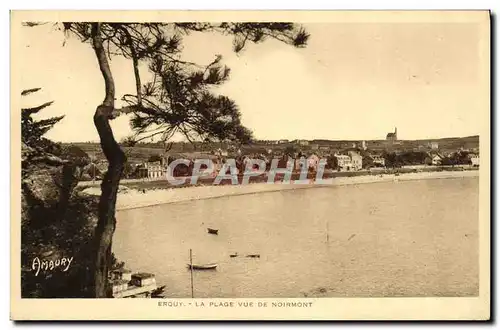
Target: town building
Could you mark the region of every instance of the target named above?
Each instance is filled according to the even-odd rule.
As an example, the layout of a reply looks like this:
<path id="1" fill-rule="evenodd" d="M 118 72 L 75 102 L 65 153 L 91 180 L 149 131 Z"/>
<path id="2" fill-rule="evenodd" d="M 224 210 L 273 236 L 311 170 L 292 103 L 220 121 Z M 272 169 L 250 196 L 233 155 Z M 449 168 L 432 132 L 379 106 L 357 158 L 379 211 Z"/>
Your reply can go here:
<path id="1" fill-rule="evenodd" d="M 439 148 L 439 143 L 437 142 L 431 142 L 430 141 L 429 146 L 432 150 L 438 150 Z"/>
<path id="2" fill-rule="evenodd" d="M 431 159 L 432 165 L 441 165 L 443 158 L 440 154 L 435 154 Z"/>
<path id="3" fill-rule="evenodd" d="M 278 140 L 277 144 L 285 144 L 289 143 L 289 140 L 287 139 L 280 139 L 282 140 Z"/>
<path id="4" fill-rule="evenodd" d="M 110 273 L 109 277 L 111 284 L 113 298 L 129 298 L 150 297 L 153 292 L 157 289 L 156 279 L 154 274 L 146 273 L 139 273 L 133 274 L 127 270 L 115 270 Z"/>
<path id="5" fill-rule="evenodd" d="M 155 277 L 153 274 L 147 273 L 138 273 L 131 275 L 131 284 L 137 286 L 145 286 L 154 285 L 156 284 Z"/>
<path id="6" fill-rule="evenodd" d="M 135 168 L 134 176 L 137 178 L 147 178 L 148 176 L 148 172 L 147 168 L 146 163 L 141 163 L 143 164 L 137 164 Z"/>
<path id="7" fill-rule="evenodd" d="M 397 133 L 397 127 L 395 127 L 395 129 L 393 133 L 391 132 L 387 133 L 386 137 L 386 141 L 391 142 L 396 142 L 398 140 Z"/>
<path id="8" fill-rule="evenodd" d="M 158 179 L 165 178 L 167 174 L 167 171 L 164 165 L 164 161 L 157 161 L 155 162 L 148 162 L 145 164 L 145 168 L 147 172 L 147 175 L 149 179 Z"/>
<path id="9" fill-rule="evenodd" d="M 309 141 L 307 140 L 298 140 L 295 142 L 299 145 L 303 146 L 307 146 L 309 145 Z"/>
<path id="10" fill-rule="evenodd" d="M 350 157 L 351 161 L 351 170 L 355 170 L 355 171 L 363 169 L 362 168 L 362 157 L 358 152 L 354 151 L 349 151 L 348 153 Z"/>
<path id="11" fill-rule="evenodd" d="M 110 277 L 111 281 L 118 280 L 122 280 L 131 281 L 132 277 L 132 273 L 130 270 L 124 269 L 116 269 L 118 270 L 114 270 L 110 271 Z"/>
<path id="12" fill-rule="evenodd" d="M 477 154 L 470 154 L 469 156 L 471 161 L 471 165 L 477 167 L 479 167 L 480 163 L 479 155 Z"/>
<path id="13" fill-rule="evenodd" d="M 350 171 L 352 167 L 351 160 L 351 158 L 347 155 L 337 154 L 333 155 L 337 158 L 337 164 L 338 168 L 342 171 Z"/>
<path id="14" fill-rule="evenodd" d="M 379 155 L 371 155 L 373 162 L 373 164 L 377 165 L 381 167 L 385 167 L 385 158 L 383 156 Z"/>

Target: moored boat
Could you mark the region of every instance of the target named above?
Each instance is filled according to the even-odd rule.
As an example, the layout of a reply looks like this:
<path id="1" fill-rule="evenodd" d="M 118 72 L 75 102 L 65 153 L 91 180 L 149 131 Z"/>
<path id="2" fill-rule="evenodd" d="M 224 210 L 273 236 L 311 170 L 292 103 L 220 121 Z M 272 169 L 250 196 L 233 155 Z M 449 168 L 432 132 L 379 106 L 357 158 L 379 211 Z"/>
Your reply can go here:
<path id="1" fill-rule="evenodd" d="M 211 234 L 218 235 L 218 229 L 207 228 L 208 233 Z"/>
<path id="2" fill-rule="evenodd" d="M 213 264 L 191 264 L 187 264 L 187 267 L 194 270 L 209 270 L 214 269 L 219 265 L 215 263 L 211 263 Z"/>
<path id="3" fill-rule="evenodd" d="M 151 298 L 164 298 L 165 296 L 164 291 L 166 287 L 165 285 L 159 287 L 155 290 L 151 292 Z"/>
<path id="4" fill-rule="evenodd" d="M 260 254 L 251 254 L 247 255 L 247 257 L 252 258 L 260 258 Z"/>

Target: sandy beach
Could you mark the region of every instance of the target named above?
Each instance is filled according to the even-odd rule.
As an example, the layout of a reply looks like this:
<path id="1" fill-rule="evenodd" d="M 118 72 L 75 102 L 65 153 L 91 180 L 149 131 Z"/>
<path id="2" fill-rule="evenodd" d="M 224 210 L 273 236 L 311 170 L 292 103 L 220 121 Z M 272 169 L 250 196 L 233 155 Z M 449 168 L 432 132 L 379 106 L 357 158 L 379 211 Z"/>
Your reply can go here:
<path id="1" fill-rule="evenodd" d="M 412 173 L 402 174 L 398 176 L 392 175 L 385 175 L 379 176 L 373 175 L 350 177 L 334 178 L 331 183 L 325 184 L 304 183 L 300 184 L 296 183 L 253 183 L 245 185 L 238 185 L 202 186 L 178 188 L 160 189 L 151 189 L 144 192 L 137 190 L 124 187 L 119 191 L 117 202 L 117 210 L 125 210 L 170 203 L 182 202 L 194 200 L 259 193 L 279 191 L 295 189 L 304 189 L 319 188 L 327 186 L 335 186 L 364 184 L 382 182 L 419 180 L 470 177 L 475 177 L 479 176 L 479 171 L 444 171 L 442 172 L 432 172 Z M 82 193 L 90 195 L 100 195 L 100 187 L 90 187 L 83 190 Z"/>

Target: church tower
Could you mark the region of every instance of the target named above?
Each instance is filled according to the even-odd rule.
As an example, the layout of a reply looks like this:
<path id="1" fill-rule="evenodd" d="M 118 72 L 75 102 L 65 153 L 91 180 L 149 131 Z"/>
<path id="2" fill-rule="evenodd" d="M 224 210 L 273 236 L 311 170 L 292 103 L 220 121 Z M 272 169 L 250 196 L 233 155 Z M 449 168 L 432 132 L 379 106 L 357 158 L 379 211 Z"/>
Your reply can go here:
<path id="1" fill-rule="evenodd" d="M 387 141 L 392 143 L 393 142 L 398 140 L 397 133 L 397 127 L 395 127 L 394 130 L 394 132 L 391 132 L 387 133 L 386 139 Z"/>

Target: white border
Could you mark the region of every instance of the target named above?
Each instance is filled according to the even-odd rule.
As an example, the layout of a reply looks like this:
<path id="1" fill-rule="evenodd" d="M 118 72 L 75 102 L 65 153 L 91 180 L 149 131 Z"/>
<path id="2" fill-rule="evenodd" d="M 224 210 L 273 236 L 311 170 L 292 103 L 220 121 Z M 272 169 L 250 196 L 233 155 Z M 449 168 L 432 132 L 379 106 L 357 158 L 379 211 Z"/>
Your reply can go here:
<path id="1" fill-rule="evenodd" d="M 150 2 L 142 1 L 121 1 L 119 8 L 116 1 L 112 4 L 107 4 L 102 1 L 87 1 L 83 3 L 74 3 L 67 1 L 4 1 L 1 5 L 6 7 L 0 20 L 2 27 L 2 37 L 4 37 L 4 52 L 2 52 L 4 92 L 4 111 L 0 112 L 3 117 L 0 123 L 4 125 L 0 131 L 3 150 L 10 150 L 9 111 L 10 107 L 9 100 L 10 95 L 9 88 L 9 49 L 8 45 L 9 33 L 9 15 L 6 8 L 15 9 L 134 9 L 263 9 L 375 9 L 381 10 L 386 9 L 400 9 L 404 10 L 419 9 L 491 9 L 498 15 L 499 1 L 487 1 L 483 0 L 467 1 L 432 1 L 424 0 L 412 2 L 392 1 L 381 1 L 359 0 L 339 1 L 327 4 L 323 1 L 314 0 L 302 1 L 290 0 L 285 2 L 273 0 L 235 1 L 221 1 L 185 0 L 167 4 L 163 1 Z M 9 231 L 10 206 L 9 199 L 10 195 L 8 174 L 10 165 L 10 161 L 2 161 L 0 165 L 3 175 L 0 183 L 2 188 L 1 209 L 4 213 L 2 224 L 4 235 L 8 236 Z M 4 248 L 4 260 L 10 259 L 10 249 L 9 238 L 3 240 Z M 3 311 L 10 310 L 9 295 L 4 295 L 2 302 Z M 9 272 L 3 270 L 0 274 L 3 283 L 7 283 L 9 279 Z M 494 43 L 498 45 L 498 33 L 495 33 Z M 497 84 L 493 93 L 498 95 L 499 89 Z M 495 143 L 494 155 L 498 150 L 498 144 Z M 497 204 L 498 195 L 493 204 Z M 494 234 L 498 234 L 498 224 L 496 230 Z M 8 327 L 14 327 L 10 321 Z M 494 315 L 498 311 L 498 305 Z"/>

